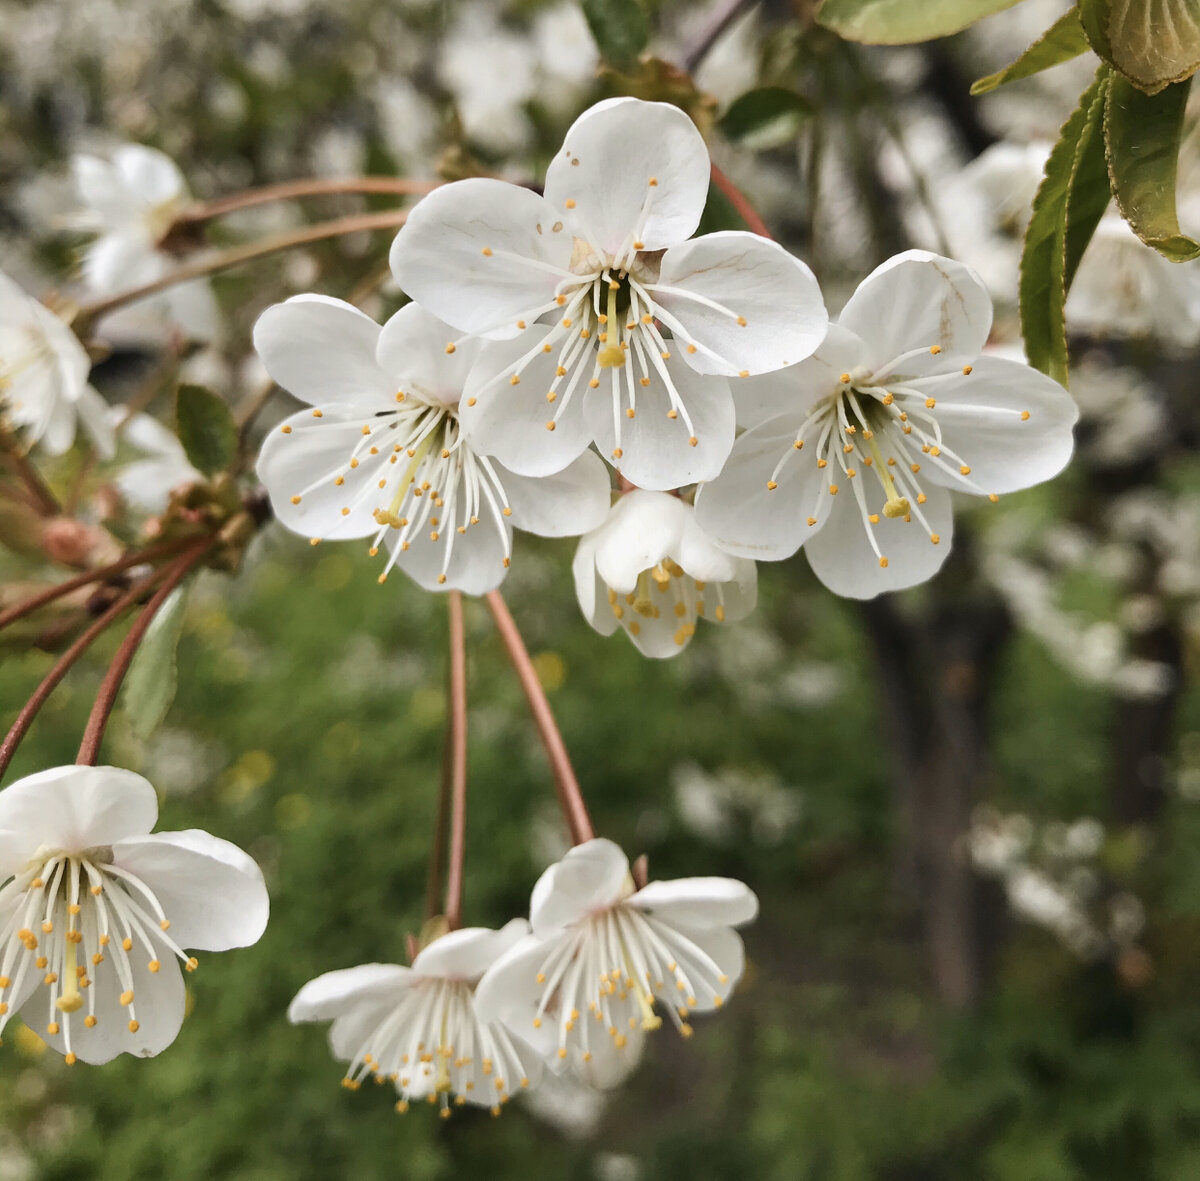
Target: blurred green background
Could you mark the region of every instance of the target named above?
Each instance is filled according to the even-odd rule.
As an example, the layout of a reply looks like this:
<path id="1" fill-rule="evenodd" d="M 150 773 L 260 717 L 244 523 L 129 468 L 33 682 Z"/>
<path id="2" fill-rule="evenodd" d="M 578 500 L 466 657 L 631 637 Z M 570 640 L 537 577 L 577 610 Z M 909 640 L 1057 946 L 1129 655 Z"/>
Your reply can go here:
<path id="1" fill-rule="evenodd" d="M 180 1039 L 158 1059 L 68 1068 L 14 1021 L 0 1050 L 0 1181 L 95 1179 L 557 1178 L 815 1181 L 1186 1181 L 1200 1176 L 1200 698 L 1190 684 L 1197 612 L 1186 574 L 1200 568 L 1191 354 L 1139 342 L 1087 342 L 1092 366 L 1150 382 L 1168 425 L 1132 456 L 1103 446 L 1109 421 L 1081 384 L 1080 456 L 1052 485 L 961 512 L 953 559 L 930 586 L 866 606 L 836 600 L 813 580 L 803 557 L 761 568 L 761 606 L 744 625 L 706 628 L 669 664 L 644 661 L 620 635 L 605 641 L 579 618 L 569 574 L 571 546 L 521 539 L 505 591 L 560 720 L 599 832 L 650 858 L 651 877 L 723 874 L 746 879 L 762 898 L 761 919 L 745 932 L 750 968 L 731 1005 L 687 1043 L 662 1030 L 630 1082 L 612 1095 L 556 1094 L 512 1104 L 499 1119 L 468 1109 L 444 1123 L 422 1108 L 398 1118 L 386 1090 L 343 1091 L 321 1027 L 289 1027 L 285 1007 L 303 982 L 329 969 L 404 958 L 405 934 L 420 928 L 444 725 L 445 604 L 395 576 L 382 588 L 361 546 L 318 546 L 268 528 L 234 578 L 207 572 L 190 595 L 179 654 L 180 691 L 162 729 L 142 741 L 118 710 L 103 757 L 145 773 L 162 792 L 162 828 L 203 827 L 250 850 L 268 874 L 273 920 L 257 947 L 201 959 Z M 665 97 L 663 75 L 595 79 L 593 61 L 566 83 L 549 68 L 572 30 L 544 22 L 569 5 L 270 0 L 0 1 L 0 262 L 48 283 L 66 281 L 78 240 L 56 216 L 67 154 L 134 138 L 170 152 L 202 196 L 313 173 L 459 174 L 477 166 L 533 178 L 586 102 L 617 89 Z M 921 196 L 895 178 L 893 125 L 912 127 L 918 145 L 956 136 L 958 157 L 917 152 L 934 190 L 988 142 L 1037 130 L 966 98 L 968 80 L 1012 55 L 968 35 L 913 51 L 866 53 L 807 26 L 805 5 L 763 4 L 750 35 L 699 78 L 711 93 L 786 80 L 820 112 L 789 140 L 752 153 L 716 140 L 714 152 L 834 294 L 910 239 L 898 211 Z M 466 921 L 494 926 L 525 910 L 535 876 L 565 848 L 546 765 L 484 605 L 468 602 L 471 766 Z M 315 248 L 218 281 L 230 335 L 206 355 L 207 379 L 236 405 L 249 396 L 248 330 L 261 307 L 298 289 L 344 294 L 383 262 L 387 235 Z M 107 637 L 52 698 L 8 776 L 71 761 L 114 637 Z M 674 61 L 702 34 L 711 5 L 650 4 L 659 53 Z M 10 643 L 0 664 L 0 703 L 13 715 L 53 658 Z M 128 397 L 158 362 L 130 351 L 98 368 L 95 381 L 114 402 Z M 6 539 L 0 569 L 6 579 L 54 575 Z M 300 215 L 218 225 L 211 242 L 251 239 Z M 462 76 L 497 60 L 481 114 Z M 819 153 L 841 153 L 840 188 L 823 197 Z M 1049 91 L 1029 104 L 1052 129 L 1070 108 Z M 342 198 L 313 209 L 312 219 L 363 206 Z M 708 228 L 738 225 L 718 200 Z M 500 98 L 500 76 L 533 79 Z M 699 116 L 719 108 L 674 91 Z M 387 289 L 371 311 L 384 315 L 398 300 Z M 75 457 L 51 472 L 69 484 Z"/>

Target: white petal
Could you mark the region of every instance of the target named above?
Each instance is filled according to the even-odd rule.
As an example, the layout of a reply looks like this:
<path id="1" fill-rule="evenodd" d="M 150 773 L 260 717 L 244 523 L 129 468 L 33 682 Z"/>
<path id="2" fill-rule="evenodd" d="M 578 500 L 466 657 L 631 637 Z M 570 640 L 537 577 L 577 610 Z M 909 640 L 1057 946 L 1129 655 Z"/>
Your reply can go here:
<path id="1" fill-rule="evenodd" d="M 415 974 L 411 968 L 390 964 L 371 963 L 325 973 L 307 982 L 295 996 L 288 1008 L 288 1020 L 294 1024 L 332 1019 L 361 1007 L 386 1002 L 414 982 Z"/>
<path id="2" fill-rule="evenodd" d="M 211 286 L 207 280 L 200 279 L 174 285 L 163 294 L 170 318 L 189 340 L 200 342 L 219 342 L 223 334 L 223 324 L 220 309 Z"/>
<path id="3" fill-rule="evenodd" d="M 735 926 L 753 921 L 758 913 L 758 898 L 745 884 L 733 879 L 717 877 L 695 877 L 652 882 L 628 899 L 628 904 L 670 924 L 683 924 L 694 927 Z"/>
<path id="4" fill-rule="evenodd" d="M 165 263 L 155 252 L 152 244 L 138 226 L 103 234 L 87 247 L 82 260 L 82 273 L 85 284 L 93 292 L 105 294 L 153 281 L 165 272 Z"/>
<path id="5" fill-rule="evenodd" d="M 466 526 L 465 534 L 458 534 L 449 528 L 439 528 L 436 543 L 431 537 L 433 530 L 427 526 L 411 536 L 408 549 L 395 552 L 402 544 L 400 531 L 389 529 L 384 542 L 395 556 L 395 565 L 425 589 L 436 592 L 456 589 L 471 595 L 482 595 L 500 585 L 507 573 L 505 559 L 512 554 L 512 531 L 510 518 L 497 515 L 486 502 L 479 505 L 479 523 Z M 447 545 L 451 545 L 449 563 L 446 562 Z"/>
<path id="6" fill-rule="evenodd" d="M 851 490 L 844 479 L 824 527 L 803 547 L 814 573 L 829 590 L 846 597 L 866 600 L 884 592 L 899 590 L 924 582 L 934 575 L 948 556 L 953 532 L 950 494 L 937 486 L 926 485 L 927 502 L 920 508 L 940 541 L 934 545 L 914 515 L 913 521 L 882 518 L 876 529 L 876 539 L 889 564 L 883 569 L 868 542 L 864 524 Z"/>
<path id="7" fill-rule="evenodd" d="M 553 300 L 572 251 L 572 239 L 544 199 L 529 189 L 494 179 L 474 178 L 449 184 L 430 193 L 416 205 L 392 245 L 390 259 L 394 278 L 407 294 L 443 320 L 464 332 L 496 339 L 508 339 L 519 332 L 518 321 L 530 319 L 530 313 Z"/>
<path id="8" fill-rule="evenodd" d="M 349 466 L 354 446 L 360 440 L 356 429 L 363 423 L 363 416 L 349 408 L 329 410 L 316 423 L 309 411 L 298 412 L 268 434 L 260 451 L 256 470 L 271 499 L 274 515 L 289 529 L 304 536 L 341 540 L 372 535 L 379 527 L 373 515 L 383 493 L 375 494 L 376 469 L 365 463 L 354 469 Z M 334 481 L 334 475 L 343 475 L 344 483 L 339 486 Z M 328 476 L 318 487 L 310 486 Z"/>
<path id="9" fill-rule="evenodd" d="M 922 353 L 904 361 L 893 372 L 901 377 L 951 371 L 978 358 L 987 340 L 992 322 L 992 304 L 985 286 L 972 269 L 960 263 L 926 251 L 911 250 L 895 256 L 876 268 L 860 285 L 845 306 L 837 322 L 866 341 L 871 367 L 887 366 L 893 359 L 914 349 Z M 937 355 L 929 351 L 934 347 L 941 349 Z"/>
<path id="10" fill-rule="evenodd" d="M 669 249 L 662 258 L 660 278 L 650 290 L 659 306 L 670 316 L 665 322 L 674 330 L 681 357 L 696 371 L 734 376 L 742 373 L 759 374 L 799 363 L 811 355 L 824 338 L 829 321 L 819 287 L 809 268 L 777 244 L 750 232 L 724 231 L 703 236 Z M 695 341 L 695 353 L 682 349 L 685 341 Z"/>
<path id="11" fill-rule="evenodd" d="M 186 193 L 186 182 L 177 164 L 161 151 L 139 144 L 129 144 L 119 147 L 113 154 L 113 169 L 129 192 L 136 195 L 147 205 L 153 207 L 176 199 Z"/>
<path id="12" fill-rule="evenodd" d="M 118 225 L 136 216 L 136 208 L 121 180 L 108 162 L 95 156 L 79 154 L 72 157 L 70 163 L 72 178 L 77 195 L 82 202 L 97 213 L 104 222 L 110 225 Z"/>
<path id="13" fill-rule="evenodd" d="M 478 340 L 466 340 L 448 354 L 446 344 L 461 334 L 416 304 L 411 302 L 393 315 L 381 328 L 376 351 L 377 362 L 391 377 L 397 391 L 416 391 L 423 399 L 452 406 L 458 403 L 466 386 L 468 375 L 479 355 L 481 344 Z"/>
<path id="14" fill-rule="evenodd" d="M 0 792 L 0 880 L 10 875 L 41 846 L 71 852 L 110 844 L 123 838 L 148 833 L 157 821 L 158 805 L 154 788 L 146 779 L 128 770 L 105 766 L 71 766 L 51 769 L 25 777 Z"/>
<path id="15" fill-rule="evenodd" d="M 248 854 L 231 843 L 200 830 L 192 829 L 129 838 L 113 844 L 114 863 L 139 877 L 157 897 L 170 923 L 169 934 L 181 948 L 218 951 L 253 945 L 265 931 L 270 903 L 261 870 Z"/>
<path id="16" fill-rule="evenodd" d="M 692 121 L 677 107 L 630 98 L 614 98 L 595 104 L 575 121 L 548 169 L 545 187 L 546 200 L 556 216 L 566 218 L 572 231 L 589 244 L 611 255 L 630 249 L 636 236 L 646 250 L 657 250 L 683 241 L 696 230 L 707 198 L 711 164 L 705 143 Z"/>
<path id="17" fill-rule="evenodd" d="M 271 377 L 295 396 L 314 405 L 344 402 L 353 405 L 383 408 L 394 401 L 395 382 L 375 361 L 375 351 L 380 332 L 379 325 L 350 304 L 324 296 L 304 294 L 267 308 L 254 326 L 254 346 Z"/>
<path id="18" fill-rule="evenodd" d="M 573 560 L 572 569 L 577 598 L 583 615 L 595 630 L 606 636 L 613 634 L 619 624 L 607 601 L 607 589 L 596 570 L 595 557 L 597 533 L 593 533 L 581 539 Z"/>
<path id="19" fill-rule="evenodd" d="M 602 1032 L 596 1034 L 590 1042 L 591 1058 L 585 1062 L 580 1048 L 572 1046 L 568 1061 L 573 1074 L 588 1085 L 602 1091 L 612 1089 L 624 1082 L 639 1064 L 645 1048 L 646 1034 L 640 1023 L 623 1031 L 625 1042 L 619 1047 L 613 1038 Z M 597 1022 L 594 1027 L 598 1032 L 601 1028 Z"/>
<path id="20" fill-rule="evenodd" d="M 930 412 L 941 426 L 943 442 L 971 468 L 968 479 L 989 493 L 1003 493 L 1036 485 L 1058 474 L 1068 463 L 1073 449 L 1072 428 L 1078 418 L 1078 409 L 1072 397 L 1056 381 L 1018 362 L 984 356 L 975 361 L 971 374 L 955 381 L 931 383 L 927 392 L 936 399 L 936 408 Z M 927 462 L 922 469 L 931 481 L 951 488 L 962 487 L 954 476 Z"/>
<path id="21" fill-rule="evenodd" d="M 469 376 L 459 410 L 463 433 L 476 451 L 496 457 L 506 468 L 527 476 L 544 476 L 562 470 L 587 448 L 591 437 L 584 415 L 584 390 L 576 388 L 564 408 L 561 402 L 549 403 L 546 396 L 556 375 L 557 357 L 553 354 L 540 354 L 523 366 L 518 385 L 511 384 L 508 374 L 516 362 L 532 349 L 545 333 L 543 326 L 536 326 L 521 337 L 484 348 Z M 552 420 L 555 429 L 547 429 Z"/>
<path id="22" fill-rule="evenodd" d="M 740 935 L 730 927 L 697 927 L 672 923 L 668 928 L 660 928 L 659 933 L 676 958 L 678 964 L 688 976 L 692 989 L 688 1007 L 694 1012 L 710 1012 L 720 1006 L 730 995 L 744 972 L 745 960 L 744 946 Z M 678 1004 L 678 991 L 672 996 L 664 990 L 664 1003 Z M 717 968 L 714 979 L 713 964 Z"/>
<path id="23" fill-rule="evenodd" d="M 579 535 L 595 528 L 605 520 L 611 501 L 611 485 L 607 468 L 594 453 L 586 451 L 558 473 L 542 477 L 519 476 L 496 465 L 513 513 L 512 521 L 516 527 L 542 536 L 558 537 Z"/>
<path id="24" fill-rule="evenodd" d="M 797 428 L 818 400 L 832 395 L 840 383 L 840 377 L 865 362 L 867 348 L 856 335 L 833 322 L 813 356 L 788 368 L 732 382 L 738 424 L 745 428 L 753 428 L 778 415 L 789 414 Z"/>
<path id="25" fill-rule="evenodd" d="M 529 933 L 529 923 L 523 919 L 514 919 L 499 930 L 484 928 L 466 928 L 452 931 L 431 943 L 420 952 L 413 963 L 413 971 L 420 975 L 462 980 L 472 983 L 479 979 L 488 968 Z"/>
<path id="26" fill-rule="evenodd" d="M 478 1020 L 485 1024 L 499 1023 L 517 1037 L 533 1047 L 554 1064 L 553 1051 L 557 1038 L 552 1022 L 545 1021 L 535 1028 L 534 1021 L 544 990 L 537 977 L 543 963 L 572 937 L 568 932 L 558 938 L 545 940 L 533 935 L 523 938 L 490 966 L 475 989 L 475 1010 Z"/>
<path id="27" fill-rule="evenodd" d="M 150 973 L 143 955 L 130 955 L 137 1031 L 130 1031 L 131 1010 L 118 1003 L 124 987 L 118 977 L 110 955 L 94 970 L 91 988 L 96 990 L 96 1025 L 89 1029 L 84 1025 L 82 1010 L 71 1017 L 71 1049 L 81 1061 L 97 1065 L 108 1062 L 123 1052 L 138 1057 L 150 1057 L 162 1052 L 174 1041 L 181 1027 L 185 1010 L 185 987 L 177 962 L 164 950 L 160 956 L 161 966 L 158 972 Z M 40 989 L 25 1005 L 22 1016 L 35 1032 L 60 1053 L 67 1052 L 64 1032 L 52 1035 L 47 1032 L 47 995 Z M 66 1023 L 58 1016 L 60 1027 Z"/>
<path id="28" fill-rule="evenodd" d="M 804 449 L 795 451 L 797 425 L 795 415 L 781 415 L 749 430 L 738 439 L 720 476 L 699 488 L 694 505 L 699 526 L 722 548 L 742 557 L 773 561 L 787 558 L 818 532 L 831 510 L 833 498 L 827 494 L 828 472 L 817 467 L 815 431 Z"/>
<path id="29" fill-rule="evenodd" d="M 574 847 L 558 862 L 547 869 L 535 885 L 531 899 L 530 920 L 535 934 L 540 938 L 615 903 L 625 891 L 629 870 L 628 860 L 618 845 L 604 838 L 596 838 Z"/>
<path id="30" fill-rule="evenodd" d="M 636 489 L 621 496 L 613 507 L 608 520 L 596 539 L 595 561 L 598 574 L 606 585 L 623 594 L 633 592 L 640 574 L 679 550 L 686 518 L 686 509 L 681 500 L 667 493 Z"/>
<path id="31" fill-rule="evenodd" d="M 714 477 L 719 472 L 731 449 L 736 429 L 733 398 L 725 378 L 699 375 L 672 355 L 664 364 L 683 410 L 675 408 L 661 375 L 652 368 L 649 386 L 636 386 L 635 418 L 627 418 L 628 390 L 625 369 L 605 371 L 598 388 L 586 390 L 584 406 L 586 420 L 602 456 L 610 459 L 620 473 L 638 487 L 664 491 Z M 618 411 L 620 426 L 619 443 L 614 418 L 613 380 L 608 373 L 617 373 L 620 384 Z M 623 455 L 613 456 L 618 444 Z M 678 417 L 667 417 L 674 407 Z"/>
<path id="32" fill-rule="evenodd" d="M 112 459 L 116 450 L 116 437 L 110 414 L 110 406 L 95 388 L 87 384 L 76 399 L 75 408 L 79 422 L 84 428 L 91 440 L 99 456 L 104 459 Z"/>
<path id="33" fill-rule="evenodd" d="M 753 563 L 734 556 L 716 546 L 696 521 L 694 508 L 685 504 L 684 525 L 678 548 L 671 555 L 693 579 L 705 582 L 730 582 L 745 574 L 748 565 L 753 570 Z"/>

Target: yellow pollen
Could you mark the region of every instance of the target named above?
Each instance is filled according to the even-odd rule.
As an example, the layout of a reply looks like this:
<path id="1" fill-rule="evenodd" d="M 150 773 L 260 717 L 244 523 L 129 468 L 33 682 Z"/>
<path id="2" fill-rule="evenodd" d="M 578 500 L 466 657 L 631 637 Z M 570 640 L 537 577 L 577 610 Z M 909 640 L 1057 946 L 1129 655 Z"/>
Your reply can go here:
<path id="1" fill-rule="evenodd" d="M 776 490 L 778 486 L 776 481 L 770 480 L 767 483 L 768 490 L 772 491 Z"/>
<path id="2" fill-rule="evenodd" d="M 293 495 L 290 499 L 292 504 L 297 505 L 301 503 L 301 496 L 297 495 Z"/>
<path id="3" fill-rule="evenodd" d="M 689 344 L 687 347 L 687 352 L 690 354 L 694 354 L 697 350 L 695 344 Z"/>
<path id="4" fill-rule="evenodd" d="M 548 420 L 545 425 L 546 429 L 549 431 L 554 431 L 556 428 L 556 423 L 552 420 Z"/>
<path id="5" fill-rule="evenodd" d="M 689 445 L 693 447 L 697 446 L 699 441 L 697 436 L 690 436 L 688 440 Z"/>
<path id="6" fill-rule="evenodd" d="M 445 354 L 453 354 L 456 350 L 456 345 L 452 343 L 447 343 L 445 347 Z"/>
<path id="7" fill-rule="evenodd" d="M 283 425 L 281 428 L 281 433 L 286 434 L 291 434 L 293 428 L 289 425 Z"/>
<path id="8" fill-rule="evenodd" d="M 371 432 L 369 424 L 364 424 L 362 428 L 362 436 L 369 436 Z"/>
<path id="9" fill-rule="evenodd" d="M 963 375 L 970 375 L 973 371 L 973 367 L 970 365 L 963 366 L 961 371 Z"/>
<path id="10" fill-rule="evenodd" d="M 880 568 L 888 568 L 888 558 L 882 555 L 879 559 L 879 564 Z"/>
<path id="11" fill-rule="evenodd" d="M 651 177 L 648 182 L 650 187 L 655 187 L 658 185 L 658 181 L 656 177 Z"/>
<path id="12" fill-rule="evenodd" d="M 612 453 L 613 458 L 619 459 L 623 457 L 623 448 L 615 448 Z"/>
<path id="13" fill-rule="evenodd" d="M 119 1002 L 122 1006 L 128 1006 L 134 1001 L 134 994 L 132 990 L 129 990 L 124 992 L 120 995 Z"/>
<path id="14" fill-rule="evenodd" d="M 514 386 L 520 383 L 520 378 L 518 374 L 513 374 L 510 378 L 510 385 Z"/>
<path id="15" fill-rule="evenodd" d="M 492 257 L 493 252 L 490 248 L 485 246 L 482 249 L 481 253 L 485 256 Z"/>
<path id="16" fill-rule="evenodd" d="M 576 207 L 576 203 L 574 199 L 567 199 L 565 203 L 567 209 L 573 209 Z"/>
<path id="17" fill-rule="evenodd" d="M 991 503 L 998 503 L 999 499 L 999 496 L 993 493 L 994 494 L 989 494 L 988 498 Z"/>
<path id="18" fill-rule="evenodd" d="M 747 326 L 747 319 L 743 316 L 739 315 L 736 319 L 737 324 L 742 327 Z"/>
<path id="19" fill-rule="evenodd" d="M 319 418 L 323 417 L 323 412 L 319 409 L 314 409 L 312 412 L 312 416 L 315 418 Z"/>
<path id="20" fill-rule="evenodd" d="M 930 540 L 932 544 L 939 544 L 940 540 L 940 535 L 936 534 L 930 534 Z"/>
<path id="21" fill-rule="evenodd" d="M 52 1022 L 47 1025 L 47 1032 L 52 1035 L 57 1035 L 60 1031 L 60 1025 L 56 1022 Z"/>
<path id="22" fill-rule="evenodd" d="M 90 1028 L 94 1028 L 97 1023 L 97 1018 L 93 1015 L 89 1015 L 84 1020 L 85 1027 Z"/>
<path id="23" fill-rule="evenodd" d="M 134 1033 L 138 1032 L 140 1025 L 137 1020 L 130 1020 L 128 1023 L 128 1029 L 130 1033 Z"/>
<path id="24" fill-rule="evenodd" d="M 936 404 L 936 400 L 931 397 L 926 399 L 925 406 L 928 410 L 934 408 Z"/>
<path id="25" fill-rule="evenodd" d="M 1022 421 L 1027 421 L 1030 417 L 1030 412 L 1026 410 L 1021 412 L 1020 417 Z"/>
<path id="26" fill-rule="evenodd" d="M 828 488 L 830 495 L 836 495 L 839 490 L 838 486 L 834 484 L 830 484 Z"/>
<path id="27" fill-rule="evenodd" d="M 942 349 L 940 345 L 932 345 L 929 350 L 932 355 L 937 355 L 941 353 Z"/>
<path id="28" fill-rule="evenodd" d="M 746 378 L 750 375 L 748 370 L 740 370 L 738 376 L 741 378 Z"/>
<path id="29" fill-rule="evenodd" d="M 960 475 L 966 476 L 971 474 L 971 468 L 966 464 L 960 466 Z"/>
<path id="30" fill-rule="evenodd" d="M 523 330 L 527 327 L 525 320 L 518 320 L 517 325 L 518 329 Z"/>
<path id="31" fill-rule="evenodd" d="M 841 384 L 846 385 L 850 384 L 850 377 L 849 373 L 843 372 L 840 376 L 839 380 Z"/>

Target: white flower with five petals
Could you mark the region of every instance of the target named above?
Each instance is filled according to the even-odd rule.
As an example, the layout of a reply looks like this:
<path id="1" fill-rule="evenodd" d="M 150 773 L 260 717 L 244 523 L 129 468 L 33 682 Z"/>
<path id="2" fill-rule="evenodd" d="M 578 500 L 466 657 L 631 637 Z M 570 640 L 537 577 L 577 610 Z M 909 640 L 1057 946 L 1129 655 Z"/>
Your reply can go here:
<path id="1" fill-rule="evenodd" d="M 158 1054 L 175 1039 L 184 1017 L 185 991 L 178 963 L 193 971 L 198 963 L 184 948 L 219 951 L 254 944 L 264 931 L 270 905 L 260 869 L 240 848 L 200 830 L 151 833 L 157 818 L 157 798 L 151 783 L 133 772 L 112 767 L 64 766 L 25 777 L 0 792 L 0 910 L 0 1031 L 16 1012 L 69 1062 L 105 1063 L 123 1052 L 143 1057 Z"/>
<path id="2" fill-rule="evenodd" d="M 951 491 L 990 496 L 1028 487 L 1056 476 L 1070 458 L 1077 407 L 1060 385 L 1024 364 L 981 354 L 990 332 L 993 305 L 980 279 L 963 264 L 923 251 L 908 251 L 884 263 L 861 283 L 813 357 L 790 369 L 739 384 L 739 418 L 749 429 L 739 438 L 721 475 L 699 490 L 695 507 L 700 526 L 721 546 L 744 557 L 783 560 L 803 546 L 815 575 L 837 594 L 861 599 L 910 586 L 932 577 L 947 556 L 952 532 Z"/>
<path id="3" fill-rule="evenodd" d="M 755 607 L 757 587 L 755 562 L 723 552 L 699 528 L 692 505 L 669 493 L 636 489 L 620 497 L 601 526 L 581 539 L 573 565 L 577 597 L 584 615 L 596 630 L 608 636 L 621 627 L 644 655 L 665 659 L 680 652 L 694 634 L 698 619 L 705 618 L 719 623 L 740 620 Z"/>
<path id="4" fill-rule="evenodd" d="M 85 250 L 82 263 L 83 281 L 96 294 L 109 294 L 158 279 L 178 264 L 159 246 L 165 234 L 191 199 L 184 176 L 174 162 L 161 151 L 139 144 L 125 144 L 114 150 L 110 161 L 84 153 L 72 157 L 71 166 L 76 192 L 84 208 L 76 220 L 84 228 L 98 232 Z M 143 338 L 161 326 L 155 313 L 170 320 L 194 340 L 213 340 L 220 335 L 220 314 L 208 280 L 201 279 L 175 285 L 142 305 L 120 311 L 105 320 L 107 330 L 118 337 Z M 150 319 L 143 313 L 150 308 Z"/>
<path id="5" fill-rule="evenodd" d="M 483 594 L 500 584 L 511 561 L 513 525 L 546 536 L 568 536 L 588 530 L 602 519 L 610 500 L 608 473 L 596 455 L 580 455 L 561 472 L 540 480 L 515 474 L 473 448 L 461 429 L 459 401 L 479 344 L 469 341 L 450 355 L 443 350 L 447 327 L 413 303 L 401 309 L 382 327 L 347 303 L 317 295 L 301 295 L 267 309 L 255 325 L 254 344 L 271 377 L 314 408 L 289 417 L 263 444 L 257 471 L 269 493 L 276 516 L 288 528 L 316 540 L 372 537 L 372 554 L 385 544 L 391 552 L 380 581 L 395 564 L 426 589 Z"/>
<path id="6" fill-rule="evenodd" d="M 392 1082 L 400 1096 L 396 1110 L 407 1111 L 410 1101 L 426 1099 L 448 1117 L 452 1105 L 476 1104 L 490 1108 L 496 1115 L 512 1094 L 537 1083 L 542 1061 L 528 1045 L 513 1036 L 501 1025 L 480 1020 L 474 1007 L 474 988 L 485 971 L 528 933 L 529 924 L 515 919 L 500 930 L 465 927 L 434 940 L 418 953 L 411 966 L 375 963 L 325 973 L 304 985 L 289 1007 L 288 1016 L 293 1023 L 331 1020 L 330 1041 L 334 1057 L 349 1063 L 343 1084 L 355 1090 L 366 1077 Z"/>
<path id="7" fill-rule="evenodd" d="M 685 114 L 673 106 L 623 97 L 596 104 L 576 120 L 546 173 L 545 195 L 497 180 L 476 178 L 438 188 L 418 204 L 392 245 L 391 262 L 396 280 L 413 298 L 461 332 L 498 342 L 484 351 L 466 392 L 462 426 L 472 444 L 516 471 L 535 476 L 560 470 L 593 441 L 626 477 L 643 488 L 668 489 L 715 476 L 728 454 L 736 426 L 727 378 L 768 372 L 808 357 L 824 335 L 827 319 L 818 286 L 809 269 L 773 242 L 746 232 L 720 232 L 693 239 L 707 196 L 711 163 L 702 137 Z M 447 350 L 462 346 L 448 337 Z"/>
<path id="8" fill-rule="evenodd" d="M 50 454 L 62 454 L 72 446 L 78 423 L 84 426 L 102 457 L 110 458 L 116 448 L 107 403 L 87 381 L 91 365 L 87 352 L 68 324 L 0 271 L 0 417 L 21 429 L 30 446 L 39 444 Z"/>
<path id="9" fill-rule="evenodd" d="M 691 1036 L 690 1014 L 720 1008 L 742 975 L 745 951 L 735 928 L 755 919 L 758 899 L 743 883 L 723 878 L 692 878 L 652 883 L 636 891 L 625 854 L 609 839 L 593 839 L 575 847 L 540 877 L 531 898 L 531 933 L 489 968 L 476 990 L 476 1011 L 482 1021 L 498 1021 L 530 1043 L 560 1069 L 569 1069 L 591 1084 L 603 1088 L 615 1085 L 637 1064 L 647 1032 L 662 1026 L 656 1003 L 684 1036 Z"/>

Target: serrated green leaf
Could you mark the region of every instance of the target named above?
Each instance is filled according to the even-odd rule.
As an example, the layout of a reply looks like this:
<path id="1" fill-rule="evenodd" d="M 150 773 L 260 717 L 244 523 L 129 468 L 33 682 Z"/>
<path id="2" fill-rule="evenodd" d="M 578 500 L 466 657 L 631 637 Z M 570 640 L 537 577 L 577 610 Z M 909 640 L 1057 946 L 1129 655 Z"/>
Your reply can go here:
<path id="1" fill-rule="evenodd" d="M 604 61 L 620 70 L 631 71 L 637 64 L 639 55 L 647 45 L 650 31 L 646 16 L 638 0 L 582 0 L 582 8 L 589 27 Z"/>
<path id="2" fill-rule="evenodd" d="M 1089 43 L 1081 22 L 1078 9 L 1073 8 L 1061 17 L 1017 59 L 1004 69 L 976 81 L 969 90 L 972 95 L 987 93 L 1006 83 L 1028 77 L 1069 60 L 1088 50 Z"/>
<path id="3" fill-rule="evenodd" d="M 1012 6 L 1019 0 L 824 0 L 817 12 L 817 22 L 849 40 L 871 44 L 907 44 L 939 38 L 959 31 L 981 19 Z"/>
<path id="4" fill-rule="evenodd" d="M 1176 176 L 1190 79 L 1167 87 L 1150 96 L 1122 77 L 1114 76 L 1107 93 L 1104 124 L 1108 167 L 1114 196 L 1124 217 L 1141 240 L 1172 261 L 1183 262 L 1200 257 L 1200 243 L 1181 232 L 1176 211 Z"/>
<path id="5" fill-rule="evenodd" d="M 124 706 L 134 733 L 143 740 L 149 737 L 164 720 L 175 695 L 177 682 L 176 653 L 184 616 L 186 586 L 180 586 L 171 594 L 150 623 L 129 671 L 125 691 Z"/>
<path id="6" fill-rule="evenodd" d="M 1112 76 L 1108 66 L 1102 66 L 1064 126 L 1047 162 L 1023 246 L 1020 276 L 1020 313 L 1023 339 L 1031 365 L 1066 385 L 1068 358 L 1063 309 L 1066 295 L 1082 255 L 1110 198 L 1104 153 L 1103 124 L 1104 99 Z"/>
<path id="7" fill-rule="evenodd" d="M 718 128 L 727 139 L 751 150 L 765 150 L 781 146 L 794 139 L 802 126 L 814 113 L 813 105 L 797 92 L 781 87 L 766 87 L 745 92 L 734 101 L 719 121 Z"/>
<path id="8" fill-rule="evenodd" d="M 195 468 L 209 477 L 229 467 L 236 454 L 237 442 L 237 426 L 228 408 L 218 395 L 200 385 L 180 385 L 176 401 L 176 414 L 178 434 L 188 459 Z"/>
<path id="9" fill-rule="evenodd" d="M 1156 94 L 1167 85 L 1189 78 L 1200 65 L 1200 0 L 1080 0 L 1080 12 L 1083 26 L 1094 51 L 1146 94 Z"/>

